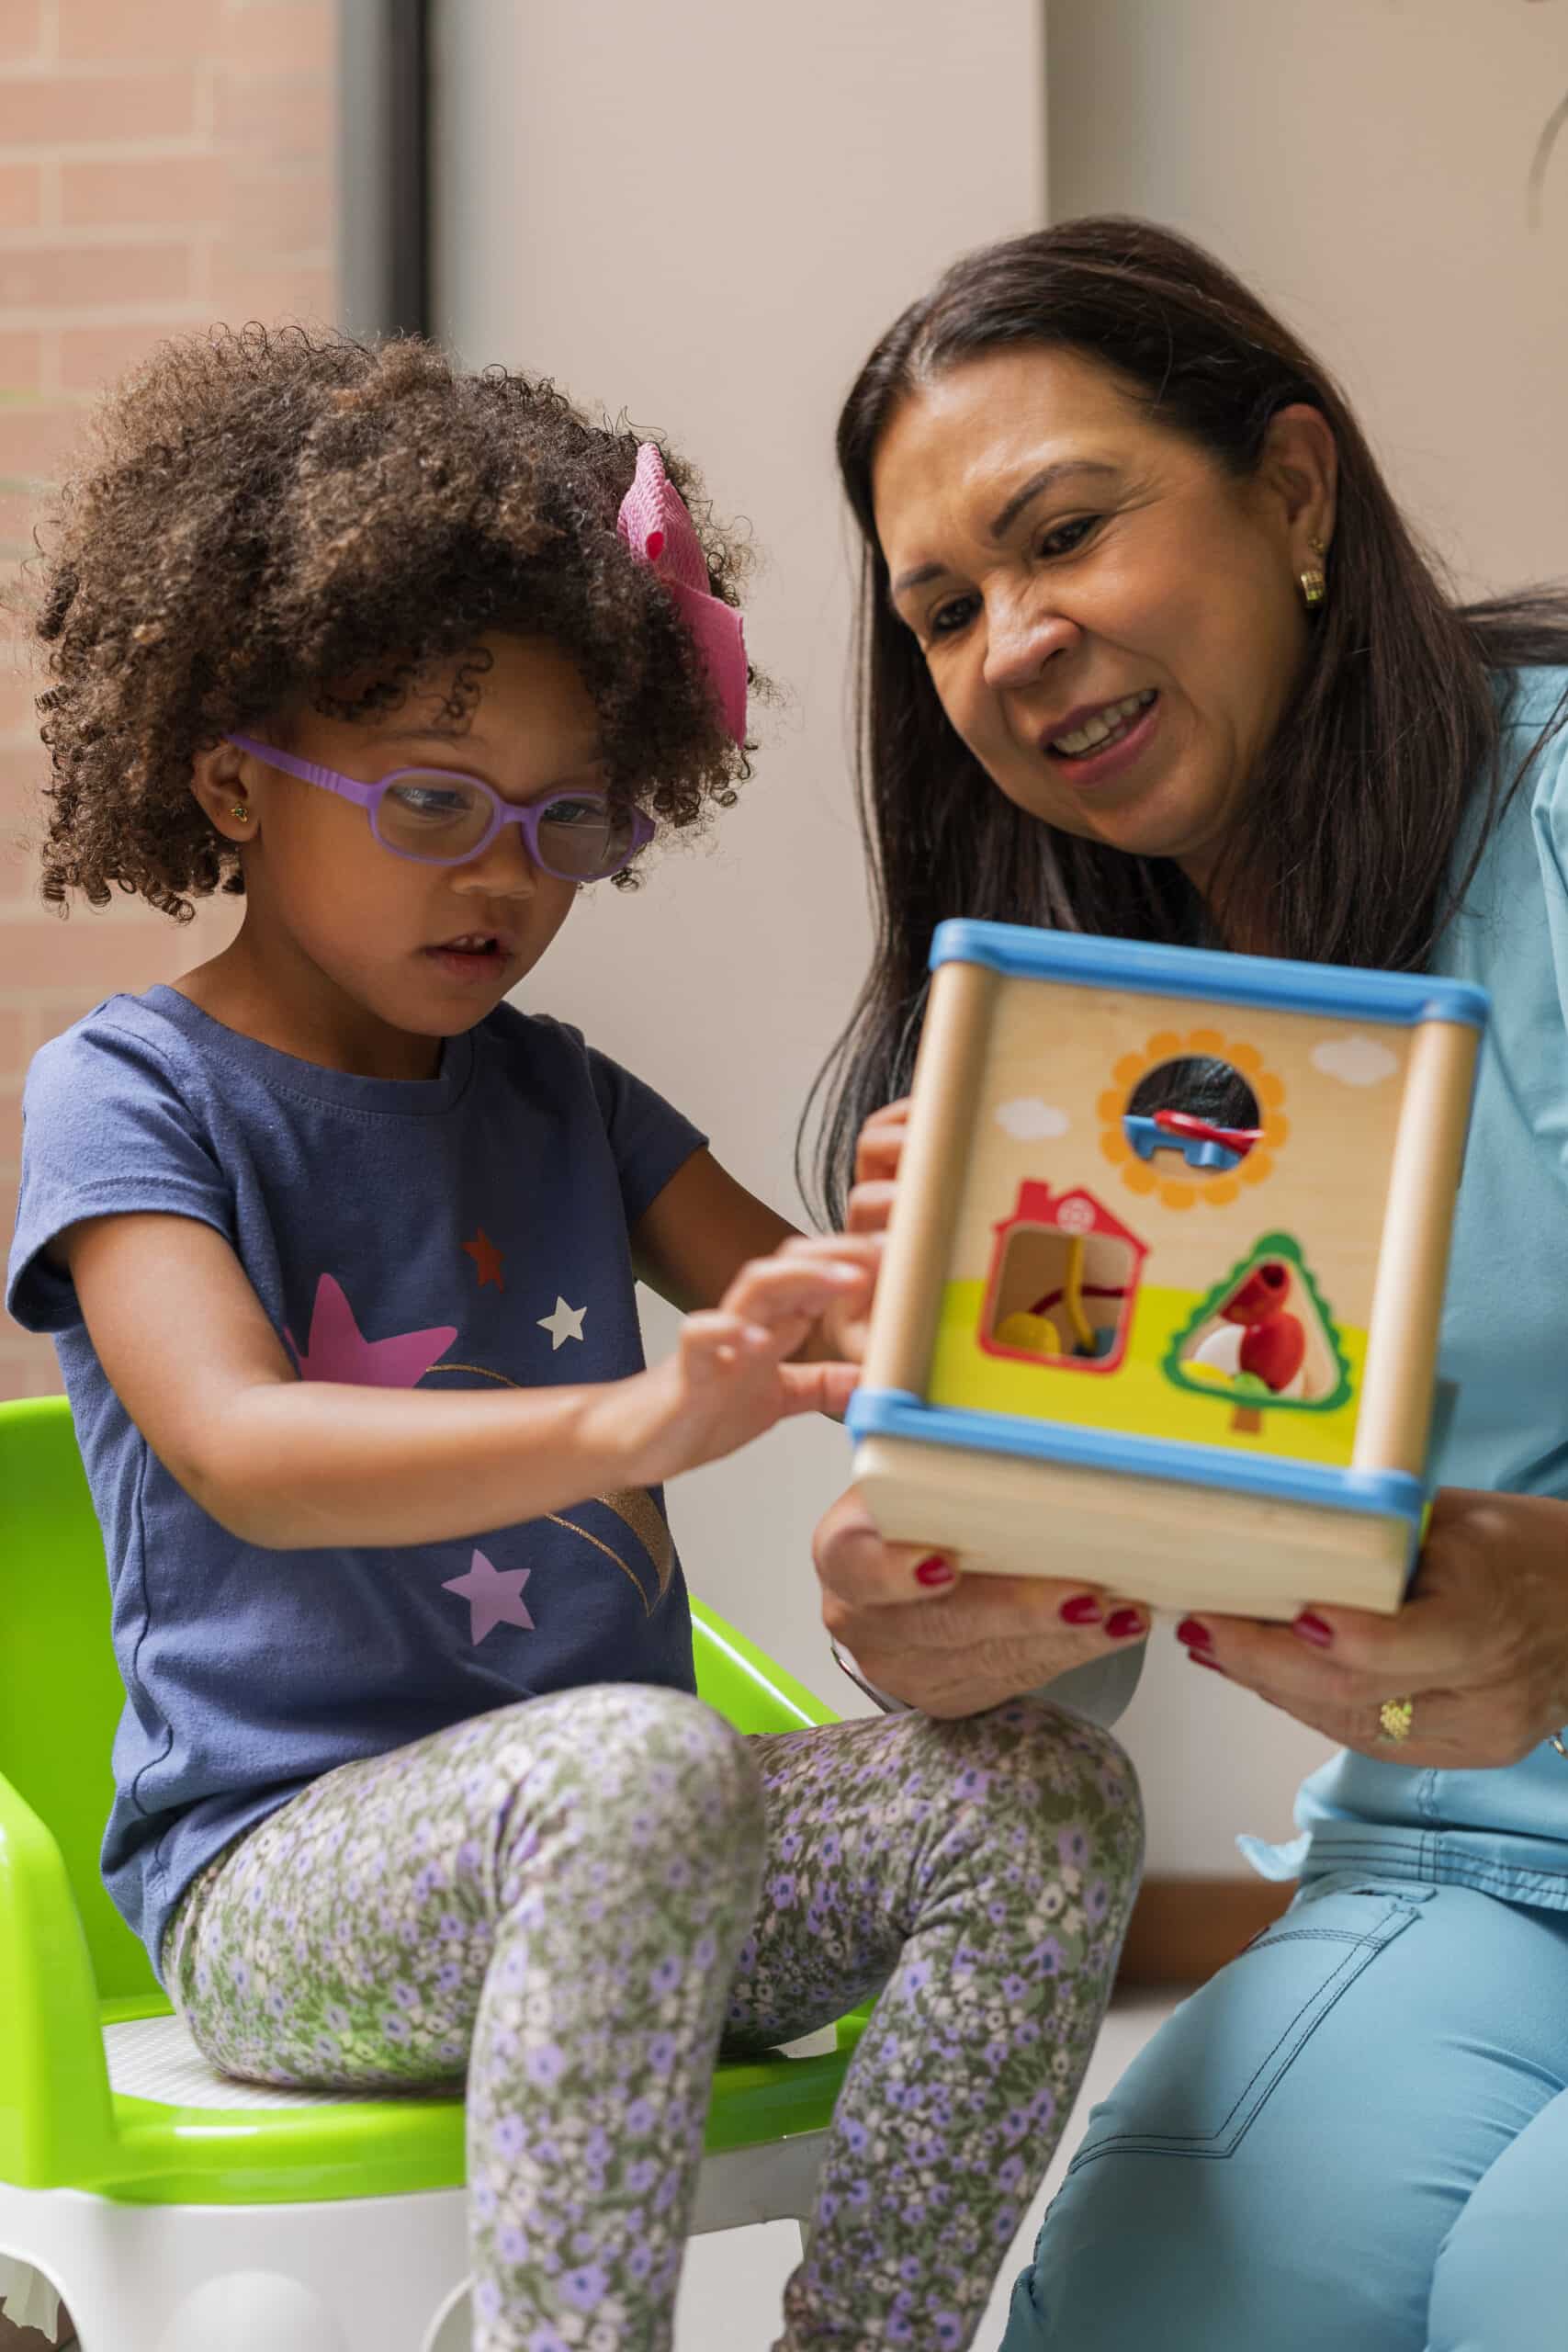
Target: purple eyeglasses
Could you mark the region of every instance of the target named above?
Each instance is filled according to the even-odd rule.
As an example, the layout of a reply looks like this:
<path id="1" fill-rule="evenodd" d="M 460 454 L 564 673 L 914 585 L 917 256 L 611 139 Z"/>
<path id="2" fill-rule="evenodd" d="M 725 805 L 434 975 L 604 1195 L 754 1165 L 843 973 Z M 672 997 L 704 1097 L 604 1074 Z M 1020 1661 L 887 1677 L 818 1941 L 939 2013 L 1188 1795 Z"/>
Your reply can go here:
<path id="1" fill-rule="evenodd" d="M 363 783 L 323 765 L 300 761 L 258 740 L 233 733 L 226 741 L 276 770 L 344 797 L 367 809 L 374 837 L 395 856 L 449 866 L 468 862 L 488 847 L 507 823 L 520 826 L 533 863 L 556 877 L 583 882 L 607 878 L 624 868 L 654 834 L 654 823 L 641 811 L 614 807 L 606 793 L 591 789 L 564 791 L 523 807 L 505 804 L 483 779 L 442 770 L 413 767 L 396 770 L 374 784 Z"/>

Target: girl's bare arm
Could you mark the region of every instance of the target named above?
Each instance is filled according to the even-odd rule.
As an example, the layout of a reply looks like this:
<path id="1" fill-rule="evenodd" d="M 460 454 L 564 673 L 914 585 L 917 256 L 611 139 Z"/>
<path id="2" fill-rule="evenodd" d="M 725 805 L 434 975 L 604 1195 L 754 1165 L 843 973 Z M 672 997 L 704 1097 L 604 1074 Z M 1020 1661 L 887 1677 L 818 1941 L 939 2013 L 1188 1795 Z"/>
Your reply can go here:
<path id="1" fill-rule="evenodd" d="M 853 1377 L 840 1368 L 784 1363 L 831 1298 L 863 1299 L 870 1277 L 829 1241 L 800 1245 L 803 1253 L 744 1266 L 718 1310 L 689 1317 L 675 1355 L 647 1372 L 612 1382 L 534 1390 L 435 1392 L 299 1380 L 229 1242 L 205 1223 L 175 1215 L 134 1214 L 82 1221 L 61 1237 L 49 1254 L 71 1273 L 86 1326 L 110 1384 L 157 1456 L 206 1511 L 244 1540 L 271 1548 L 406 1545 L 450 1539 L 525 1521 L 620 1486 L 649 1485 L 748 1442 L 787 1413 L 841 1409 Z"/>
<path id="2" fill-rule="evenodd" d="M 778 1251 L 814 1250 L 819 1243 L 804 1240 L 791 1223 L 746 1189 L 705 1149 L 693 1155 L 668 1182 L 633 1229 L 634 1261 L 638 1279 L 682 1311 L 717 1304 L 744 1262 Z M 858 1360 L 863 1349 L 864 1302 L 832 1301 L 812 1325 L 795 1353 L 799 1362 Z M 843 1242 L 843 1250 L 874 1269 L 878 1253 L 875 1238 L 886 1217 L 864 1208 L 859 1190 L 852 1196 L 848 1232 L 860 1239 Z"/>

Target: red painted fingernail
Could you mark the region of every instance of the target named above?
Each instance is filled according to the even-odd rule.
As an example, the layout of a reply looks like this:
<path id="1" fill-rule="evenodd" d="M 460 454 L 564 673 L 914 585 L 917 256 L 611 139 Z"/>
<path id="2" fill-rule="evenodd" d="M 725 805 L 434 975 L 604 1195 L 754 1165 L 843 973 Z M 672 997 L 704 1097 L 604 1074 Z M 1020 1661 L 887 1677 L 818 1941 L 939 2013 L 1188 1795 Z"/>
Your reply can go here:
<path id="1" fill-rule="evenodd" d="M 1095 1596 L 1086 1594 L 1073 1597 L 1062 1605 L 1058 1613 L 1063 1621 L 1073 1625 L 1099 1623 L 1103 1614 L 1100 1603 Z"/>
<path id="2" fill-rule="evenodd" d="M 1186 1653 L 1189 1661 L 1199 1666 L 1224 1675 L 1224 1670 L 1216 1658 L 1200 1650 L 1189 1648 Z"/>
<path id="3" fill-rule="evenodd" d="M 1316 1646 L 1325 1648 L 1332 1645 L 1335 1637 L 1332 1628 L 1312 1612 L 1303 1612 L 1293 1622 L 1292 1630 L 1302 1639 Z"/>
<path id="4" fill-rule="evenodd" d="M 1145 1621 L 1135 1610 L 1122 1609 L 1112 1612 L 1106 1622 L 1106 1633 L 1113 1638 L 1121 1639 L 1144 1633 L 1145 1629 Z"/>
<path id="5" fill-rule="evenodd" d="M 1213 1645 L 1213 1635 L 1209 1629 L 1200 1621 L 1191 1616 L 1182 1620 L 1176 1630 L 1176 1636 L 1179 1643 L 1190 1649 L 1209 1650 Z"/>
<path id="6" fill-rule="evenodd" d="M 919 1562 L 914 1570 L 915 1579 L 924 1587 L 934 1588 L 955 1580 L 956 1572 L 949 1561 L 941 1555 L 931 1555 Z"/>

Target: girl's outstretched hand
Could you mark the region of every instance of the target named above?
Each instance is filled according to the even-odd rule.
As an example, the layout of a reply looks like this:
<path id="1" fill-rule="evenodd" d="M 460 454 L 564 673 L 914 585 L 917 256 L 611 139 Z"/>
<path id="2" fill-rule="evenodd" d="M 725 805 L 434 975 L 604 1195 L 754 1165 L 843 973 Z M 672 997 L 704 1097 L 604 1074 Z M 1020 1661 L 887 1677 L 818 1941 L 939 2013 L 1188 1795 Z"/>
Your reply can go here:
<path id="1" fill-rule="evenodd" d="M 610 1419 L 593 1436 L 627 1456 L 627 1482 L 650 1485 L 731 1453 L 784 1419 L 809 1411 L 841 1415 L 859 1379 L 852 1361 L 788 1361 L 827 1317 L 863 1323 L 880 1245 L 875 1238 L 836 1236 L 787 1240 L 774 1255 L 745 1263 L 716 1307 L 687 1316 L 674 1354 L 648 1372 L 607 1387 L 599 1408 Z"/>

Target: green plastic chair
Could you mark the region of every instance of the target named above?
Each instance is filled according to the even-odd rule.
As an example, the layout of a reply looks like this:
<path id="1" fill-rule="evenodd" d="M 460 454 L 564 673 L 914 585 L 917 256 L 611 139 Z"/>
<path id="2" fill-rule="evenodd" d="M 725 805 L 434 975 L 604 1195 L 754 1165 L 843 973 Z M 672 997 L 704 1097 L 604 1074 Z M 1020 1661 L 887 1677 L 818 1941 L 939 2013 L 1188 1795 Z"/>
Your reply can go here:
<path id="1" fill-rule="evenodd" d="M 110 1647 L 105 1555 L 63 1397 L 0 1404 L 0 2252 L 37 2266 L 64 2298 L 86 2352 L 467 2352 L 463 2103 L 449 2098 L 360 2098 L 277 2092 L 227 2082 L 202 2061 L 102 1886 L 97 1856 L 111 1794 L 110 1746 L 124 1698 Z M 694 2229 L 809 2215 L 826 2128 L 861 2018 L 829 2030 L 834 2048 L 718 2069 Z M 773 1732 L 834 1720 L 827 1709 L 712 1611 L 694 1608 L 700 1694 L 743 1733 Z"/>

